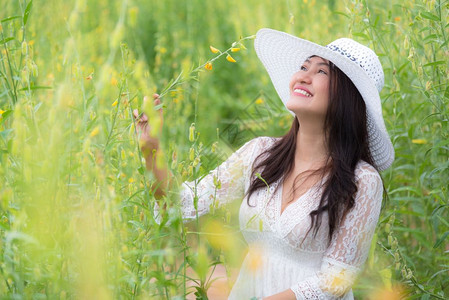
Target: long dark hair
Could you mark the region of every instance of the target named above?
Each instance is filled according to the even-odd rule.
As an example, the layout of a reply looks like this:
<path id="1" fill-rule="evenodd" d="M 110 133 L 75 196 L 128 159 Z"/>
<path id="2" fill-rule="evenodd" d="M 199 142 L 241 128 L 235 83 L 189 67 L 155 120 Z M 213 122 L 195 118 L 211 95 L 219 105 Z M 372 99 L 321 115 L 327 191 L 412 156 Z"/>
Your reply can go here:
<path id="1" fill-rule="evenodd" d="M 341 221 L 354 205 L 354 197 L 357 191 L 357 186 L 355 180 L 355 167 L 361 159 L 376 168 L 370 152 L 368 139 L 366 109 L 365 102 L 357 89 L 349 78 L 339 69 L 330 62 L 329 103 L 324 123 L 324 128 L 328 153 L 327 165 L 318 170 L 314 170 L 310 174 L 317 174 L 321 172 L 322 178 L 327 175 L 322 187 L 323 191 L 318 208 L 310 213 L 311 221 L 311 228 L 315 236 L 321 224 L 323 213 L 328 212 L 329 228 L 329 242 L 331 241 L 334 233 Z M 249 199 L 256 190 L 270 185 L 291 172 L 294 164 L 294 158 L 297 140 L 297 134 L 301 124 L 295 116 L 291 128 L 285 135 L 275 142 L 271 148 L 260 154 L 254 162 L 252 173 L 252 180 L 247 193 L 247 200 L 249 206 Z M 254 176 L 260 171 L 260 176 Z"/>

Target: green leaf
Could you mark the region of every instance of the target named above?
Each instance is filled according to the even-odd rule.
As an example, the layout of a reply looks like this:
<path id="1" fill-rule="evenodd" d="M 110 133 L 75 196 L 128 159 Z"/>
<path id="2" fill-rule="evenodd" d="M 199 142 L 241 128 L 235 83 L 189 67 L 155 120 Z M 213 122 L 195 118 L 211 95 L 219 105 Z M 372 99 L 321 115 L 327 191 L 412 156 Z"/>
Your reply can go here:
<path id="1" fill-rule="evenodd" d="M 435 21 L 440 21 L 440 18 L 437 16 L 429 12 L 420 12 L 422 18 L 423 16 L 423 18 Z"/>
<path id="2" fill-rule="evenodd" d="M 440 246 L 447 237 L 449 235 L 449 231 L 447 231 L 438 239 L 433 247 L 434 249 Z"/>
<path id="3" fill-rule="evenodd" d="M 14 40 L 14 37 L 7 37 L 9 38 L 5 38 L 1 40 L 0 41 L 0 45 L 4 44 L 12 40 Z"/>
<path id="4" fill-rule="evenodd" d="M 13 16 L 5 18 L 1 20 L 0 21 L 1 22 L 3 23 L 11 20 L 21 18 L 21 16 L 16 15 L 18 16 Z"/>
<path id="5" fill-rule="evenodd" d="M 143 167 L 141 166 L 137 169 L 138 171 L 141 175 L 144 175 L 144 171 L 145 172 Z"/>
<path id="6" fill-rule="evenodd" d="M 5 129 L 7 130 L 0 131 L 0 136 L 5 139 L 7 138 L 9 134 L 14 130 L 12 129 Z"/>
<path id="7" fill-rule="evenodd" d="M 31 86 L 29 89 L 28 87 L 19 89 L 18 91 L 27 91 L 28 89 L 32 90 L 47 89 L 53 89 L 52 87 L 44 86 Z"/>
<path id="8" fill-rule="evenodd" d="M 29 15 L 31 11 L 33 0 L 31 0 L 27 5 L 25 9 L 24 15 L 23 18 L 23 22 L 25 26 L 28 20 Z"/>
<path id="9" fill-rule="evenodd" d="M 145 230 L 145 226 L 141 223 L 140 222 L 131 220 L 132 221 L 128 221 L 128 223 L 130 223 L 136 227 L 136 228 L 140 228 L 144 230 Z"/>

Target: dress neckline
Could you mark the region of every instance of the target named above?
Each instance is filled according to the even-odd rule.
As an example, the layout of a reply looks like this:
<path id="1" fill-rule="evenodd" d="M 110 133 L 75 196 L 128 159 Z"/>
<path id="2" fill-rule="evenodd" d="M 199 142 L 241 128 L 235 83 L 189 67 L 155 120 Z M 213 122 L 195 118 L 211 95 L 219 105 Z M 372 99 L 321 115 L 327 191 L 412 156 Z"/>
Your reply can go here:
<path id="1" fill-rule="evenodd" d="M 277 203 L 278 218 L 281 218 L 289 208 L 291 206 L 297 205 L 298 202 L 301 203 L 301 199 L 305 198 L 307 196 L 313 191 L 322 186 L 323 183 L 327 177 L 327 174 L 326 176 L 313 185 L 308 189 L 301 195 L 299 197 L 292 201 L 282 210 L 283 196 L 283 182 L 284 178 L 279 179 L 278 186 L 279 184 L 279 188 L 277 189 L 279 201 Z"/>

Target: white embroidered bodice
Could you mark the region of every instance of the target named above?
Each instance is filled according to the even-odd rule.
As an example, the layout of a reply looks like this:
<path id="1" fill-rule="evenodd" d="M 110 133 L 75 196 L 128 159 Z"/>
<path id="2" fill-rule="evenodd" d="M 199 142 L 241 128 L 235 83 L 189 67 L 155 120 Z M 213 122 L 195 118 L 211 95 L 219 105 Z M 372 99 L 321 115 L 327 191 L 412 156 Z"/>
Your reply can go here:
<path id="1" fill-rule="evenodd" d="M 329 245 L 328 240 L 328 222 L 326 213 L 323 217 L 320 228 L 315 236 L 311 232 L 307 234 L 311 221 L 309 213 L 318 207 L 321 195 L 320 185 L 315 185 L 299 198 L 288 205 L 281 215 L 282 189 L 281 179 L 267 188 L 260 189 L 251 196 L 248 205 L 245 193 L 249 186 L 252 165 L 257 156 L 272 145 L 275 139 L 267 137 L 259 137 L 250 141 L 233 154 L 222 164 L 199 181 L 195 190 L 194 182 L 185 182 L 181 190 L 180 202 L 184 220 L 196 219 L 196 211 L 193 204 L 195 192 L 198 198 L 198 215 L 203 215 L 209 212 L 211 206 L 224 204 L 234 200 L 241 201 L 239 216 L 240 228 L 248 245 L 249 251 L 243 263 L 238 277 L 232 289 L 229 299 L 246 299 L 269 296 L 290 289 L 295 293 L 297 299 L 353 299 L 351 288 L 357 274 L 361 269 L 367 257 L 380 212 L 383 187 L 380 176 L 374 168 L 365 162 L 360 162 L 357 166 L 355 172 L 358 189 L 354 206 L 341 223 Z M 221 182 L 217 189 L 217 179 Z M 254 261 L 258 262 L 255 270 Z"/>

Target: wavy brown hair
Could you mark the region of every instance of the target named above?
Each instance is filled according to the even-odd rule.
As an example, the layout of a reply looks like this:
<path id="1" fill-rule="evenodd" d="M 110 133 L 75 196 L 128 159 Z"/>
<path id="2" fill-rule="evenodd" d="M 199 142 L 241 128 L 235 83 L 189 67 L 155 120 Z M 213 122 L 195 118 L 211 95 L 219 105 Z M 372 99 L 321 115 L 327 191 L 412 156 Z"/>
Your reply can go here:
<path id="1" fill-rule="evenodd" d="M 352 82 L 343 72 L 330 62 L 329 103 L 325 119 L 324 126 L 328 156 L 326 165 L 318 170 L 311 170 L 310 175 L 321 173 L 322 179 L 326 174 L 326 179 L 322 186 L 323 191 L 318 208 L 310 213 L 311 221 L 311 228 L 315 236 L 321 224 L 323 214 L 327 211 L 329 222 L 329 243 L 341 221 L 354 205 L 354 198 L 357 191 L 357 186 L 355 180 L 355 168 L 358 162 L 362 160 L 377 168 L 372 158 L 369 147 L 367 127 L 366 107 L 363 99 L 359 92 Z M 247 192 L 248 206 L 250 196 L 257 190 L 275 182 L 280 178 L 284 178 L 292 171 L 297 140 L 297 134 L 300 128 L 300 124 L 296 116 L 289 131 L 272 145 L 273 146 L 259 155 L 253 164 L 252 181 Z M 255 175 L 261 170 L 260 176 Z"/>

